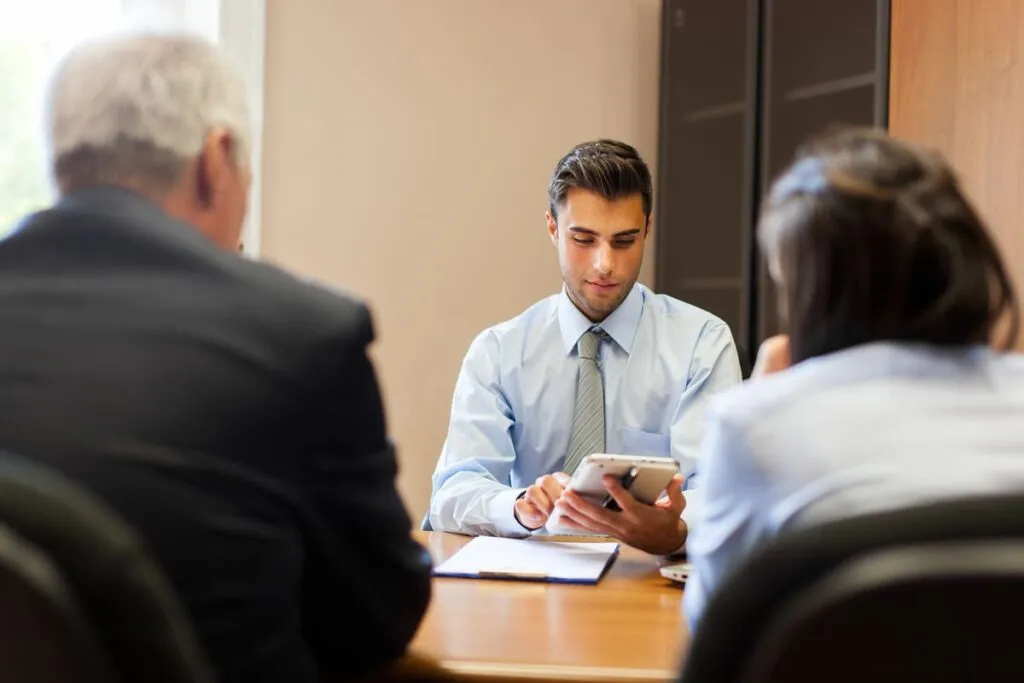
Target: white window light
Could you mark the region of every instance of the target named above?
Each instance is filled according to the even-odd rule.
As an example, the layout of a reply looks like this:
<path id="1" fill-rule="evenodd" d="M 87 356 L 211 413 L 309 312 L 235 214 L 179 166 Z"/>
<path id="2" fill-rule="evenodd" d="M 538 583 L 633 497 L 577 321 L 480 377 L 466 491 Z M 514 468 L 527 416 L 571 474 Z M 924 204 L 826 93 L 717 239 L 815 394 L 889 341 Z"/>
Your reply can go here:
<path id="1" fill-rule="evenodd" d="M 252 180 L 247 218 L 243 233 L 244 252 L 254 257 L 259 256 L 261 244 L 261 183 L 264 98 L 264 67 L 266 12 L 266 0 L 220 0 L 220 15 L 218 35 L 219 42 L 236 60 L 243 72 L 248 86 L 252 121 L 252 133 L 251 156 Z"/>
<path id="2" fill-rule="evenodd" d="M 142 21 L 148 24 L 179 26 L 186 30 L 195 31 L 220 44 L 234 59 L 243 72 L 249 90 L 252 121 L 252 143 L 251 148 L 252 180 L 247 217 L 242 236 L 245 254 L 255 257 L 260 254 L 261 179 L 266 0 L 119 0 L 126 19 L 137 23 Z"/>
<path id="3" fill-rule="evenodd" d="M 13 118 L 0 138 L 4 142 L 0 157 L 0 196 L 15 213 L 41 207 L 47 202 L 38 114 L 46 71 L 44 62 L 51 62 L 76 42 L 108 31 L 115 26 L 168 28 L 193 31 L 219 43 L 235 60 L 243 72 L 250 94 L 252 118 L 252 180 L 248 216 L 243 231 L 244 253 L 255 257 L 260 254 L 261 161 L 263 116 L 264 64 L 266 0 L 35 0 L 28 4 L 19 0 L 0 0 L 0 40 L 9 40 L 13 50 L 11 63 L 3 63 L 4 53 L 0 53 L 0 76 L 16 76 L 10 96 L 14 105 L 6 114 Z M 0 238 L 12 226 L 16 216 L 0 215 Z M 26 57 L 34 59 L 28 72 L 22 62 Z M 26 173 L 33 177 L 40 173 L 39 182 L 25 181 Z M 23 155 L 15 159 L 8 159 L 13 154 Z"/>

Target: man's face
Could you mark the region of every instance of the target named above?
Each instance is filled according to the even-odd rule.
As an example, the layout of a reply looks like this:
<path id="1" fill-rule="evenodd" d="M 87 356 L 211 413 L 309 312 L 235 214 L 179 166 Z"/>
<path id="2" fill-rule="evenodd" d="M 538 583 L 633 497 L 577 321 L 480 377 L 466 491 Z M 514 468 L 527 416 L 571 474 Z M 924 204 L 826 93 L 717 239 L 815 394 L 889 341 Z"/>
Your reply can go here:
<path id="1" fill-rule="evenodd" d="M 570 298 L 580 311 L 593 322 L 599 322 L 612 313 L 627 296 L 637 279 L 641 267 L 648 226 L 641 194 L 610 201 L 591 190 L 571 189 L 561 206 L 557 207 L 557 219 L 548 212 L 547 219 L 549 234 L 558 251 L 560 269 Z"/>

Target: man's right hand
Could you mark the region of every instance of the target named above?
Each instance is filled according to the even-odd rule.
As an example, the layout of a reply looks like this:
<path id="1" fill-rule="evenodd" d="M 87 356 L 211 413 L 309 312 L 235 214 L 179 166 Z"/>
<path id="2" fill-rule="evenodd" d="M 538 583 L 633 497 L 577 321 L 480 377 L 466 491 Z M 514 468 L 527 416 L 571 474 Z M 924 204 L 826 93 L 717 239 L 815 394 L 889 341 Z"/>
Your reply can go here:
<path id="1" fill-rule="evenodd" d="M 524 494 L 517 499 L 514 506 L 514 515 L 521 525 L 530 530 L 536 530 L 544 525 L 554 508 L 554 504 L 561 496 L 570 479 L 568 475 L 561 472 L 539 477 L 534 484 L 527 488 Z"/>

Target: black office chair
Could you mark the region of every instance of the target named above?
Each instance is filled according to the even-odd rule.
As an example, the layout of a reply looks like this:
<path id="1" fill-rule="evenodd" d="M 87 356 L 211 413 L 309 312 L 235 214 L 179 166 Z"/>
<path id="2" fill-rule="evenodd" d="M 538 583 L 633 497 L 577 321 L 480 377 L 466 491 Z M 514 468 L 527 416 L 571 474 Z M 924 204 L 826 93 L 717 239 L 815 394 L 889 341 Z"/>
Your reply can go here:
<path id="1" fill-rule="evenodd" d="M 3 680 L 10 683 L 101 683 L 112 680 L 113 671 L 97 638 L 63 577 L 44 554 L 6 527 L 0 526 L 0 667 L 3 671 Z"/>
<path id="2" fill-rule="evenodd" d="M 1024 495 L 1009 495 L 945 502 L 839 521 L 786 533 L 756 553 L 730 575 L 710 601 L 686 656 L 682 677 L 684 683 L 948 683 L 1024 681 L 1024 660 L 1017 617 L 1024 612 Z"/>
<path id="3" fill-rule="evenodd" d="M 106 681 L 160 683 L 214 683 L 215 677 L 168 582 L 161 574 L 134 533 L 112 511 L 55 472 L 9 455 L 0 456 L 0 529 L 6 529 L 0 556 L 0 637 L 12 639 L 0 649 L 0 678 L 6 683 L 102 683 Z M 40 673 L 38 657 L 27 649 L 23 654 L 22 670 L 35 673 L 20 680 L 9 675 L 5 649 L 32 646 L 52 649 L 53 667 Z"/>

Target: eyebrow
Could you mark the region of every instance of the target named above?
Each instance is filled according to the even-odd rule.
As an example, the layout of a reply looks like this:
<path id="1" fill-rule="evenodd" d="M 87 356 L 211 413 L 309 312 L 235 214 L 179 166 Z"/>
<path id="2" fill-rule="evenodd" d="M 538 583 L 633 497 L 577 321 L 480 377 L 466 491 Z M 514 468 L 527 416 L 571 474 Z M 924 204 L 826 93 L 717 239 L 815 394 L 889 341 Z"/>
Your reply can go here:
<path id="1" fill-rule="evenodd" d="M 571 232 L 595 236 L 599 236 L 598 232 L 582 226 L 572 226 L 567 229 Z M 640 228 L 636 228 L 617 232 L 613 235 L 613 239 L 634 236 L 642 232 Z"/>

